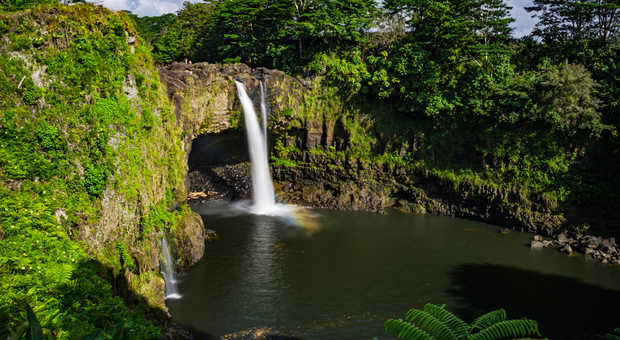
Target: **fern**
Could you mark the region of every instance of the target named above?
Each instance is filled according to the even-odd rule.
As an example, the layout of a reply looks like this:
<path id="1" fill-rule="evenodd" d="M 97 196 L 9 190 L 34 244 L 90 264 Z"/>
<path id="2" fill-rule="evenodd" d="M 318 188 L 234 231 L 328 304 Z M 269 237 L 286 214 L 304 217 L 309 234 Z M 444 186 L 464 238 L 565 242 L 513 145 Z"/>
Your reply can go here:
<path id="1" fill-rule="evenodd" d="M 609 333 L 605 335 L 603 339 L 606 340 L 620 340 L 620 328 L 616 328 L 614 331 L 614 334 L 609 334 Z"/>
<path id="2" fill-rule="evenodd" d="M 527 337 L 541 337 L 536 321 L 527 319 L 511 320 L 506 320 L 507 316 L 505 310 L 501 309 L 489 312 L 477 318 L 469 325 L 464 321 L 441 306 L 426 304 L 424 310 L 412 309 L 406 313 L 405 319 L 390 319 L 386 321 L 385 328 L 387 333 L 400 339 L 415 340 L 509 340 L 535 340 Z"/>
<path id="3" fill-rule="evenodd" d="M 407 312 L 406 316 L 406 320 L 412 323 L 428 333 L 432 334 L 436 339 L 441 340 L 445 339 L 447 340 L 451 340 L 456 338 L 454 333 L 443 323 L 435 317 L 429 313 L 422 310 L 412 309 Z"/>
<path id="4" fill-rule="evenodd" d="M 455 336 L 455 339 L 461 339 L 467 336 L 468 331 L 469 327 L 467 323 L 452 313 L 448 311 L 442 306 L 442 307 L 435 305 L 429 303 L 424 306 L 424 311 L 432 315 L 447 326 L 451 330 Z"/>
<path id="5" fill-rule="evenodd" d="M 525 319 L 519 320 L 511 320 L 498 322 L 487 328 L 483 329 L 478 333 L 474 334 L 471 338 L 473 340 L 486 340 L 509 339 L 531 336 L 535 335 L 540 336 L 537 323 L 536 321 Z"/>
<path id="6" fill-rule="evenodd" d="M 386 333 L 395 336 L 400 339 L 413 340 L 434 340 L 432 336 L 427 333 L 423 330 L 401 319 L 388 319 L 385 324 Z"/>
<path id="7" fill-rule="evenodd" d="M 505 321 L 507 317 L 506 313 L 504 309 L 499 309 L 494 311 L 489 312 L 477 318 L 472 322 L 471 327 L 473 329 L 484 329 L 489 327 L 501 321 Z"/>

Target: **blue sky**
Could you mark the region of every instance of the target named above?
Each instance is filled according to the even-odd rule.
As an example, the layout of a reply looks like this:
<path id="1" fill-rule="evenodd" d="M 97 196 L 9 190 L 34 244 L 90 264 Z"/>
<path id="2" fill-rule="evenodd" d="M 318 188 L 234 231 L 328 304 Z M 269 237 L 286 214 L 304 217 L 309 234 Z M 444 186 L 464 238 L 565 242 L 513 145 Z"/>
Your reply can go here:
<path id="1" fill-rule="evenodd" d="M 182 6 L 184 0 L 90 0 L 113 10 L 128 10 L 140 16 L 154 16 L 178 11 Z M 530 0 L 505 0 L 506 3 L 513 8 L 511 14 L 517 20 L 513 24 L 514 29 L 513 34 L 518 37 L 529 34 L 536 22 L 524 9 L 524 6 L 529 6 L 533 2 Z M 201 0 L 190 0 L 193 2 L 197 2 Z"/>

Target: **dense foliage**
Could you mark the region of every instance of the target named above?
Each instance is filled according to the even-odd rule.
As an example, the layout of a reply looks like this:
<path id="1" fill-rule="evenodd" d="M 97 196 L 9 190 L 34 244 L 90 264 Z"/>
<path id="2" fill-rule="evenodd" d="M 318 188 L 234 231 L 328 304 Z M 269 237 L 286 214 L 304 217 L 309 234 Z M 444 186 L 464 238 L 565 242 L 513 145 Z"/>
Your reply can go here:
<path id="1" fill-rule="evenodd" d="M 296 0 L 275 1 L 265 0 L 228 0 L 193 4 L 187 2 L 171 23 L 161 31 L 161 36 L 153 42 L 156 59 L 162 63 L 185 60 L 239 61 L 254 65 L 262 65 L 297 73 L 320 52 L 331 51 L 345 51 L 361 44 L 365 39 L 365 33 L 371 26 L 374 16 L 377 12 L 374 1 L 366 0 L 331 1 Z M 147 21 L 160 20 L 154 18 L 139 18 L 138 21 Z"/>
<path id="2" fill-rule="evenodd" d="M 529 192 L 540 192 L 572 211 L 590 210 L 591 215 L 616 216 L 612 202 L 619 200 L 620 183 L 613 174 L 620 171 L 620 140 L 618 136 L 618 29 L 620 10 L 617 2 L 604 0 L 572 1 L 537 0 L 528 10 L 540 20 L 531 35 L 516 40 L 511 34 L 509 8 L 503 0 L 388 0 L 379 8 L 374 2 L 305 0 L 274 2 L 262 0 L 229 0 L 185 5 L 153 45 L 160 62 L 180 61 L 187 57 L 196 61 L 240 61 L 256 66 L 276 67 L 290 72 L 318 75 L 340 90 L 340 96 L 352 109 L 366 111 L 377 124 L 370 133 L 385 137 L 360 148 L 381 155 L 396 155 L 403 161 L 459 176 L 473 177 L 493 184 L 514 186 Z M 620 219 L 613 217 L 595 222 L 602 232 L 618 228 Z"/>
<path id="3" fill-rule="evenodd" d="M 180 134 L 153 65 L 148 45 L 142 43 L 126 15 L 90 5 L 43 5 L 36 10 L 0 15 L 0 32 L 4 39 L 0 46 L 0 292 L 0 328 L 17 329 L 26 319 L 26 305 L 32 306 L 47 336 L 57 339 L 75 339 L 99 332 L 99 338 L 107 338 L 121 327 L 128 339 L 151 338 L 160 334 L 161 329 L 154 324 L 148 305 L 129 293 L 128 284 L 135 288 L 158 279 L 158 273 L 139 266 L 149 254 L 154 231 L 171 228 L 183 212 L 167 210 L 177 199 L 174 188 L 181 187 L 184 173 Z M 137 201 L 138 197 L 145 204 L 140 232 L 133 233 L 128 224 L 111 234 L 108 242 L 97 244 L 83 233 L 106 226 L 101 222 L 103 206 L 113 200 Z M 106 194 L 113 187 L 116 197 Z"/>

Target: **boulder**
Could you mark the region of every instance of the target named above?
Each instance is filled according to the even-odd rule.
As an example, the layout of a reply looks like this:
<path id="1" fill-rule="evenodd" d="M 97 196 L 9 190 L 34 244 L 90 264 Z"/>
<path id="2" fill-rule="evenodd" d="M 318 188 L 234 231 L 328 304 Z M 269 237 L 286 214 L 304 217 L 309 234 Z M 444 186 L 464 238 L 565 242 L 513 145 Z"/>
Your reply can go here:
<path id="1" fill-rule="evenodd" d="M 561 251 L 570 255 L 571 255 L 573 251 L 570 245 L 568 244 L 566 244 L 561 250 Z"/>
<path id="2" fill-rule="evenodd" d="M 173 231 L 174 235 L 176 252 L 176 258 L 180 260 L 179 268 L 181 271 L 186 270 L 191 266 L 201 260 L 204 254 L 206 236 L 203 222 L 201 216 L 192 211 L 188 211 L 178 227 Z"/>
<path id="3" fill-rule="evenodd" d="M 558 242 L 561 244 L 565 244 L 569 243 L 570 240 L 566 234 L 567 233 L 560 233 L 557 237 Z"/>
<path id="4" fill-rule="evenodd" d="M 206 231 L 206 240 L 210 242 L 215 240 L 219 239 L 219 237 L 217 233 L 214 230 L 208 229 Z"/>
<path id="5" fill-rule="evenodd" d="M 541 249 L 545 247 L 545 245 L 542 241 L 536 240 L 532 240 L 530 244 L 531 248 L 534 249 Z"/>

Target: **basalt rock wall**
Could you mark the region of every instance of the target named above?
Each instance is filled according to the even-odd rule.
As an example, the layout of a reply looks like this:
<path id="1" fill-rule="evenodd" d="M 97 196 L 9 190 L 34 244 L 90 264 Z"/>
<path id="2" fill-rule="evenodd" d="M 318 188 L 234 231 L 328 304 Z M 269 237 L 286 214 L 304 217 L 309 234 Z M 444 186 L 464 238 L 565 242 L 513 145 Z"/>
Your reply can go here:
<path id="1" fill-rule="evenodd" d="M 522 230 L 551 232 L 566 222 L 556 203 L 542 194 L 476 181 L 456 181 L 439 176 L 428 169 L 372 160 L 369 156 L 388 148 L 404 154 L 410 147 L 380 136 L 373 127 L 372 115 L 362 113 L 343 104 L 337 90 L 320 79 L 303 79 L 291 77 L 279 71 L 262 68 L 253 69 L 245 65 L 186 64 L 177 63 L 160 69 L 161 78 L 167 85 L 169 98 L 175 103 L 175 111 L 184 126 L 186 149 L 190 148 L 192 140 L 201 134 L 215 134 L 237 129 L 240 137 L 239 142 L 244 143 L 239 103 L 236 97 L 235 79 L 243 82 L 257 107 L 260 99 L 260 81 L 266 85 L 269 114 L 269 138 L 271 150 L 272 171 L 279 200 L 298 204 L 338 209 L 346 209 L 382 212 L 389 208 L 396 208 L 402 211 L 464 217 Z M 187 181 L 189 191 L 201 191 L 206 182 L 228 183 L 229 193 L 223 197 L 244 197 L 248 195 L 247 190 L 236 190 L 230 183 L 239 181 L 240 172 L 214 166 L 211 170 L 193 174 L 193 181 Z"/>

